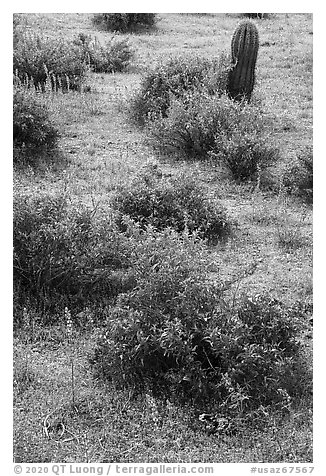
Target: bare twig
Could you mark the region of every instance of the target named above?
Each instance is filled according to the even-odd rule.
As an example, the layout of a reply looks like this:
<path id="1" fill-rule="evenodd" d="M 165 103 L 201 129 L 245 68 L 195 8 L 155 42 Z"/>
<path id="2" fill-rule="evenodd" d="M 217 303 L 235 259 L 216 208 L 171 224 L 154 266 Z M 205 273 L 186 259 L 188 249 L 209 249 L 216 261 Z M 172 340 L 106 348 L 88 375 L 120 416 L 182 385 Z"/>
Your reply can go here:
<path id="1" fill-rule="evenodd" d="M 203 351 L 206 357 L 209 364 L 213 370 L 215 370 L 208 356 L 204 347 L 203 346 Z"/>
<path id="2" fill-rule="evenodd" d="M 122 455 L 130 452 L 138 446 L 140 445 L 138 444 L 136 444 L 130 448 L 129 449 L 124 451 L 118 454 Z"/>
<path id="3" fill-rule="evenodd" d="M 53 415 L 57 410 L 58 409 L 54 409 L 53 411 L 48 414 L 45 418 L 43 422 L 43 430 L 45 434 L 48 439 L 50 438 L 48 432 L 48 426 L 47 424 L 48 420 L 52 414 Z"/>
<path id="4" fill-rule="evenodd" d="M 74 437 L 70 438 L 68 438 L 64 440 L 61 440 L 59 441 L 61 444 L 69 442 L 74 440 L 76 438 Z"/>
<path id="5" fill-rule="evenodd" d="M 65 431 L 68 433 L 69 433 L 73 436 L 70 438 L 66 438 L 65 440 L 61 440 L 60 442 L 61 444 L 69 442 L 75 440 L 77 440 L 78 445 L 79 444 L 79 440 L 77 436 L 70 431 L 66 429 Z"/>
<path id="6" fill-rule="evenodd" d="M 62 438 L 63 434 L 64 436 L 65 430 L 65 426 L 61 421 L 62 431 L 62 432 L 59 438 Z"/>

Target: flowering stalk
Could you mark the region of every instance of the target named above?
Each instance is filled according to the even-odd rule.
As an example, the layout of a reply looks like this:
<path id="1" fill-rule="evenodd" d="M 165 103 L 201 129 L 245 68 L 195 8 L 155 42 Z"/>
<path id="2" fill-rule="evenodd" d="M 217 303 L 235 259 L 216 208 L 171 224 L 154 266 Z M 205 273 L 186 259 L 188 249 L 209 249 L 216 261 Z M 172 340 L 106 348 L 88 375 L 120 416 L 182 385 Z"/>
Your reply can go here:
<path id="1" fill-rule="evenodd" d="M 67 307 L 65 307 L 64 311 L 64 315 L 67 328 L 67 332 L 68 342 L 70 345 L 72 342 L 72 322 L 71 313 Z M 75 403 L 75 396 L 74 375 L 74 361 L 73 350 L 71 347 L 70 365 L 71 363 L 71 382 L 72 400 L 72 404 L 74 407 Z"/>

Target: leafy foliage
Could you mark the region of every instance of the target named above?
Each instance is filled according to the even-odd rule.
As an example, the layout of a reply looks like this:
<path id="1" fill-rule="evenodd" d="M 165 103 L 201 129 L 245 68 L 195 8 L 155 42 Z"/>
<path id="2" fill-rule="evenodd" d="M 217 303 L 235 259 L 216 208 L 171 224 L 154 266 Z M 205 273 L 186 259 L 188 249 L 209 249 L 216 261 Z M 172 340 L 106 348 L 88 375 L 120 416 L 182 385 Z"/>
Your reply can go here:
<path id="1" fill-rule="evenodd" d="M 210 151 L 214 148 L 216 135 L 220 132 L 230 133 L 234 125 L 234 115 L 231 114 L 236 111 L 236 106 L 224 96 L 221 100 L 218 96 L 210 96 L 199 91 L 185 94 L 182 98 L 174 99 L 168 109 L 166 117 L 159 117 L 152 123 L 148 127 L 149 133 L 155 147 L 159 148 L 164 153 L 177 153 L 183 157 L 200 157 L 205 158 Z"/>
<path id="2" fill-rule="evenodd" d="M 210 95 L 201 91 L 189 93 L 181 98 L 173 100 L 167 112 L 167 117 L 159 117 L 148 126 L 148 131 L 154 146 L 167 155 L 173 153 L 185 158 L 193 157 L 205 159 L 209 157 L 222 163 L 228 168 L 236 180 L 246 180 L 254 177 L 262 169 L 267 167 L 277 159 L 278 152 L 270 140 L 265 130 L 263 117 L 258 109 L 252 105 L 239 104 L 226 96 Z"/>
<path id="3" fill-rule="evenodd" d="M 119 296 L 115 307 L 111 309 L 106 332 L 100 338 L 92 360 L 96 374 L 105 380 L 112 380 L 117 386 L 126 387 L 130 386 L 139 391 L 152 391 L 157 395 L 195 404 L 218 405 L 219 411 L 228 414 L 236 414 L 274 404 L 285 406 L 296 396 L 305 392 L 307 375 L 304 363 L 300 358 L 300 345 L 296 337 L 298 324 L 303 317 L 296 308 L 289 308 L 268 296 L 243 297 L 236 306 L 228 306 L 223 298 L 224 289 L 221 281 L 209 282 L 206 277 L 209 266 L 208 256 L 197 251 L 191 256 L 194 245 L 191 238 L 181 244 L 171 232 L 152 235 L 152 240 L 147 240 L 141 254 L 135 262 L 138 286 L 131 291 Z"/>
<path id="4" fill-rule="evenodd" d="M 128 265 L 128 245 L 126 239 L 117 231 L 111 218 L 98 211 L 97 215 L 90 207 L 70 205 L 66 198 L 48 195 L 32 196 L 18 195 L 14 201 L 14 279 L 18 300 L 22 303 L 29 300 L 42 310 L 54 311 L 58 308 L 66 305 L 81 308 L 94 301 L 99 305 L 107 302 L 122 290 L 131 285 L 132 277 L 127 271 Z"/>
<path id="5" fill-rule="evenodd" d="M 82 51 L 84 60 L 88 63 L 93 71 L 99 73 L 108 73 L 125 71 L 129 64 L 134 54 L 127 39 L 119 39 L 114 37 L 102 45 L 95 36 L 92 40 L 92 36 L 81 33 L 74 39 L 74 44 L 78 46 Z"/>
<path id="6" fill-rule="evenodd" d="M 155 164 L 146 167 L 136 178 L 129 187 L 125 187 L 116 195 L 114 205 L 121 215 L 127 215 L 143 228 L 150 225 L 159 231 L 169 227 L 179 232 L 186 230 L 191 233 L 195 231 L 200 237 L 215 240 L 229 233 L 230 228 L 224 208 L 215 200 L 209 198 L 208 193 L 198 182 L 194 176 L 189 174 L 182 174 L 166 179 Z M 124 227 L 123 219 L 119 225 Z"/>
<path id="7" fill-rule="evenodd" d="M 139 124 L 144 125 L 147 121 L 159 116 L 166 117 L 173 97 L 181 98 L 187 93 L 200 89 L 204 89 L 210 94 L 226 91 L 229 66 L 230 61 L 225 55 L 221 55 L 217 59 L 211 60 L 200 57 L 173 58 L 165 64 L 161 64 L 147 74 L 143 79 L 139 90 L 134 97 L 132 101 L 132 105 L 133 117 Z"/>
<path id="8" fill-rule="evenodd" d="M 81 49 L 72 43 L 62 38 L 50 38 L 21 30 L 14 44 L 13 65 L 13 70 L 22 82 L 32 82 L 37 89 L 44 90 L 47 80 L 53 89 L 61 88 L 63 90 L 80 90 L 87 70 L 87 66 L 84 60 Z"/>
<path id="9" fill-rule="evenodd" d="M 156 13 L 98 13 L 93 16 L 93 23 L 109 31 L 113 31 L 126 32 L 132 31 L 147 27 L 154 27 L 156 20 Z"/>
<path id="10" fill-rule="evenodd" d="M 138 243 L 133 252 L 133 264 L 138 285 L 132 292 L 120 295 L 115 306 L 111 311 L 106 334 L 100 342 L 94 358 L 95 369 L 105 373 L 104 377 L 113 378 L 120 384 L 145 385 L 146 380 L 152 377 L 154 383 L 156 376 L 160 376 L 174 366 L 175 360 L 172 349 L 170 354 L 164 344 L 159 343 L 167 335 L 162 330 L 175 326 L 176 330 L 175 344 L 171 338 L 171 346 L 180 346 L 180 350 L 190 347 L 178 337 L 177 330 L 179 323 L 181 335 L 183 329 L 195 327 L 205 313 L 220 297 L 220 288 L 211 286 L 206 280 L 205 275 L 211 266 L 204 245 L 197 241 L 194 236 L 185 235 L 181 236 L 169 228 L 158 233 L 152 228 L 148 228 L 145 234 L 134 228 L 129 231 L 130 239 Z M 107 352 L 111 344 L 112 352 Z M 164 383 L 160 377 L 159 385 Z"/>
<path id="11" fill-rule="evenodd" d="M 25 150 L 29 153 L 34 153 L 44 149 L 52 149 L 56 147 L 58 136 L 58 131 L 52 123 L 49 117 L 49 113 L 45 104 L 31 91 L 24 87 L 15 86 L 14 90 L 13 99 L 13 133 L 14 147 Z M 14 161 L 18 157 L 14 155 Z"/>

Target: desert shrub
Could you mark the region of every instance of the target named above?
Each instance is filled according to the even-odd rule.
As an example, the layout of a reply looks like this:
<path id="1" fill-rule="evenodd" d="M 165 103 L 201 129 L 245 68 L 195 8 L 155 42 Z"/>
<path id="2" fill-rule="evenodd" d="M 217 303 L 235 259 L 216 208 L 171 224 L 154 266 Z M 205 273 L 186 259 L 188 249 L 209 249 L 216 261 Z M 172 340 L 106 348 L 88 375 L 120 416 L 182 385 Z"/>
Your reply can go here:
<path id="1" fill-rule="evenodd" d="M 240 15 L 247 18 L 256 19 L 266 19 L 270 17 L 270 14 L 266 13 L 243 13 Z"/>
<path id="2" fill-rule="evenodd" d="M 185 158 L 193 157 L 207 159 L 208 157 L 225 165 L 230 171 L 236 180 L 244 180 L 254 177 L 260 170 L 269 166 L 277 157 L 277 150 L 273 145 L 265 131 L 264 120 L 259 110 L 254 105 L 239 104 L 224 95 L 210 95 L 202 91 L 196 91 L 185 95 L 181 98 L 173 100 L 168 110 L 167 117 L 157 117 L 155 121 L 148 125 L 148 132 L 154 147 L 166 154 L 173 153 Z"/>
<path id="3" fill-rule="evenodd" d="M 14 87 L 13 102 L 13 142 L 15 148 L 22 149 L 30 155 L 45 149 L 54 149 L 57 143 L 58 135 L 58 131 L 50 120 L 49 112 L 45 104 L 33 92 L 23 87 Z M 19 157 L 14 155 L 15 160 Z"/>
<path id="4" fill-rule="evenodd" d="M 131 60 L 134 54 L 127 39 L 119 39 L 115 37 L 106 42 L 104 46 L 98 41 L 96 37 L 93 40 L 91 36 L 81 33 L 74 39 L 74 44 L 81 48 L 84 59 L 90 66 L 93 71 L 99 73 L 108 73 L 125 71 Z"/>
<path id="5" fill-rule="evenodd" d="M 278 157 L 278 149 L 273 144 L 269 136 L 263 133 L 259 130 L 248 130 L 248 124 L 241 123 L 232 134 L 226 135 L 222 134 L 216 137 L 216 142 L 214 148 L 211 153 L 211 157 L 220 160 L 230 171 L 234 179 L 241 181 L 257 178 L 263 170 L 274 163 Z"/>
<path id="6" fill-rule="evenodd" d="M 285 171 L 283 179 L 283 184 L 289 193 L 295 194 L 301 198 L 306 202 L 310 204 L 313 202 L 313 148 L 308 146 L 299 152 L 296 160 L 293 164 L 289 165 Z"/>
<path id="7" fill-rule="evenodd" d="M 213 60 L 199 57 L 173 58 L 167 63 L 158 66 L 147 74 L 142 80 L 141 85 L 139 90 L 132 99 L 131 109 L 135 121 L 142 125 L 149 119 L 159 116 L 166 117 L 168 108 L 170 107 L 172 98 L 181 98 L 186 93 L 200 89 L 204 89 L 210 94 L 226 91 L 228 73 L 230 65 L 230 61 L 226 55 L 219 55 L 221 56 Z"/>
<path id="8" fill-rule="evenodd" d="M 236 383 L 241 385 L 245 383 L 248 392 L 253 401 L 265 405 L 270 402 L 282 402 L 284 396 L 298 397 L 312 393 L 312 379 L 311 370 L 307 364 L 305 353 L 301 338 L 301 330 L 307 327 L 307 322 L 312 314 L 312 307 L 303 305 L 300 301 L 290 306 L 284 304 L 280 301 L 266 294 L 252 296 L 243 296 L 237 307 L 237 317 L 241 323 L 241 336 L 238 341 L 242 351 L 237 357 L 238 365 L 234 366 Z M 265 376 L 269 375 L 270 381 L 266 383 Z"/>
<path id="9" fill-rule="evenodd" d="M 98 378 L 111 381 L 119 387 L 131 387 L 141 392 L 151 390 L 157 396 L 167 396 L 173 400 L 215 406 L 227 413 L 238 413 L 274 404 L 287 405 L 290 399 L 303 393 L 307 376 L 304 364 L 300 359 L 300 346 L 297 337 L 300 319 L 298 312 L 267 296 L 243 297 L 236 306 L 228 306 L 223 297 L 224 286 L 219 280 L 207 281 L 210 259 L 203 249 L 198 252 L 198 245 L 191 236 L 182 241 L 171 231 L 152 234 L 152 238 L 141 243 L 142 249 L 134 263 L 138 286 L 131 291 L 120 295 L 108 318 L 106 331 L 100 338 L 91 361 Z"/>
<path id="10" fill-rule="evenodd" d="M 132 283 L 132 277 L 128 267 L 128 241 L 117 230 L 111 217 L 104 212 L 94 210 L 86 206 L 69 204 L 65 197 L 46 195 L 35 196 L 19 195 L 14 199 L 13 243 L 14 247 L 14 279 L 17 307 L 29 301 L 39 309 L 54 312 L 58 307 L 62 310 L 65 305 L 76 310 L 95 302 L 99 305 L 107 302 Z"/>
<path id="11" fill-rule="evenodd" d="M 173 177 L 165 178 L 159 169 L 154 165 L 146 167 L 143 173 L 138 175 L 131 185 L 120 190 L 116 195 L 114 205 L 122 216 L 127 215 L 143 228 L 150 225 L 159 231 L 169 227 L 180 233 L 186 229 L 189 233 L 197 232 L 200 237 L 209 239 L 210 241 L 215 240 L 229 233 L 230 227 L 224 208 L 215 200 L 209 198 L 208 191 L 203 188 L 192 174 L 180 174 Z"/>
<path id="12" fill-rule="evenodd" d="M 72 43 L 62 38 L 50 38 L 40 35 L 22 31 L 15 43 L 13 55 L 13 72 L 24 82 L 32 82 L 37 89 L 44 90 L 47 80 L 53 89 L 60 88 L 63 90 L 73 89 L 78 91 L 81 87 L 87 70 L 87 66 L 83 58 L 81 49 Z"/>
<path id="13" fill-rule="evenodd" d="M 212 268 L 205 246 L 193 236 L 185 235 L 181 236 L 173 230 L 167 229 L 159 232 L 150 227 L 144 232 L 133 228 L 129 236 L 134 242 L 139 241 L 133 252 L 133 265 L 138 285 L 132 292 L 120 295 L 109 316 L 106 333 L 100 341 L 93 360 L 95 371 L 102 373 L 104 378 L 113 378 L 117 384 L 143 386 L 149 377 L 154 385 L 155 376 L 161 376 L 175 366 L 175 356 L 172 347 L 180 345 L 180 355 L 186 347 L 190 350 L 189 331 L 204 322 L 205 314 L 218 302 L 221 292 L 218 286 L 212 286 L 206 279 L 206 273 Z M 171 353 L 164 344 L 164 330 L 173 325 L 177 328 L 180 323 L 180 337 L 176 336 L 175 342 L 171 339 Z M 107 352 L 112 343 L 112 352 Z M 160 379 L 159 386 L 165 383 Z M 147 370 L 143 372 L 142 363 Z"/>
<path id="14" fill-rule="evenodd" d="M 173 99 L 165 117 L 157 117 L 155 121 L 148 125 L 148 129 L 153 145 L 165 154 L 176 153 L 185 158 L 192 157 L 201 157 L 205 158 L 210 151 L 214 148 L 216 135 L 220 132 L 230 132 L 234 126 L 234 115 L 235 109 L 230 101 L 226 98 L 221 99 L 217 96 L 211 96 L 200 91 L 185 94 L 182 98 L 177 98 Z"/>
<path id="15" fill-rule="evenodd" d="M 94 24 L 103 28 L 110 31 L 128 32 L 144 28 L 153 27 L 156 21 L 156 13 L 99 13 L 94 15 L 92 20 Z"/>

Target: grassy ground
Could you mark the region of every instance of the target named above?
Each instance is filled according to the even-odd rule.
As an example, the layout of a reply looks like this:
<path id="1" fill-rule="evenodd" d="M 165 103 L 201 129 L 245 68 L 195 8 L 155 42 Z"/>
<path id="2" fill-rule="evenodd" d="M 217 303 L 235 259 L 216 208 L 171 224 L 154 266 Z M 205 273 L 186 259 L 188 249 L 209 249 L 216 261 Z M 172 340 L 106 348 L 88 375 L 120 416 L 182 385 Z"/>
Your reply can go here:
<path id="1" fill-rule="evenodd" d="M 23 329 L 14 337 L 15 368 L 14 403 L 14 457 L 17 462 L 272 462 L 312 462 L 312 435 L 310 402 L 300 402 L 282 421 L 270 414 L 269 425 L 259 430 L 242 429 L 236 436 L 218 437 L 207 433 L 190 409 L 154 408 L 150 400 L 133 401 L 128 394 L 104 387 L 92 379 L 87 358 L 95 343 L 98 330 L 91 328 L 78 332 L 69 345 L 62 326 L 46 329 Z M 105 204 L 113 191 L 132 177 L 135 172 L 153 156 L 153 152 L 145 142 L 142 132 L 133 126 L 128 117 L 128 101 L 147 67 L 173 56 L 186 54 L 211 57 L 229 49 L 232 32 L 240 19 L 235 15 L 218 14 L 206 15 L 160 14 L 157 27 L 152 33 L 127 35 L 135 51 L 135 58 L 128 74 L 92 74 L 88 81 L 91 86 L 91 93 L 48 94 L 48 102 L 60 132 L 60 160 L 52 166 L 42 164 L 38 170 L 17 168 L 14 172 L 14 192 L 30 190 L 33 195 L 46 188 L 58 194 L 67 189 L 72 200 Z M 172 173 L 182 168 L 196 170 L 198 177 L 218 193 L 229 214 L 238 224 L 233 237 L 210 251 L 220 266 L 220 275 L 227 280 L 235 279 L 246 268 L 255 267 L 255 272 L 241 281 L 235 292 L 265 290 L 287 303 L 312 300 L 312 209 L 297 200 L 281 193 L 256 191 L 247 186 L 240 186 L 222 177 L 219 170 L 204 164 L 175 162 L 161 157 L 162 167 Z M 261 45 L 258 59 L 255 98 L 274 119 L 273 133 L 281 152 L 280 162 L 276 171 L 293 158 L 300 147 L 312 144 L 312 16 L 308 14 L 278 14 L 257 22 Z M 26 20 L 29 28 L 53 36 L 61 34 L 69 38 L 80 32 L 96 35 L 102 42 L 112 34 L 94 30 L 90 14 L 28 14 Z M 304 335 L 309 351 L 311 335 Z M 72 361 L 74 374 L 74 388 L 72 388 Z"/>
<path id="2" fill-rule="evenodd" d="M 53 328 L 45 342 L 40 341 L 30 344 L 23 344 L 19 338 L 15 343 L 15 382 L 20 382 L 15 385 L 14 442 L 16 462 L 207 462 L 312 462 L 311 411 L 304 402 L 282 419 L 277 415 L 268 417 L 269 424 L 259 430 L 247 428 L 240 429 L 236 436 L 220 435 L 208 435 L 194 412 L 189 408 L 163 407 L 153 405 L 150 398 L 133 401 L 127 392 L 118 392 L 110 388 L 96 385 L 89 371 L 85 357 L 91 349 L 93 338 L 78 335 L 70 346 L 56 338 Z M 71 373 L 71 355 L 74 355 L 74 401 L 72 396 Z"/>

